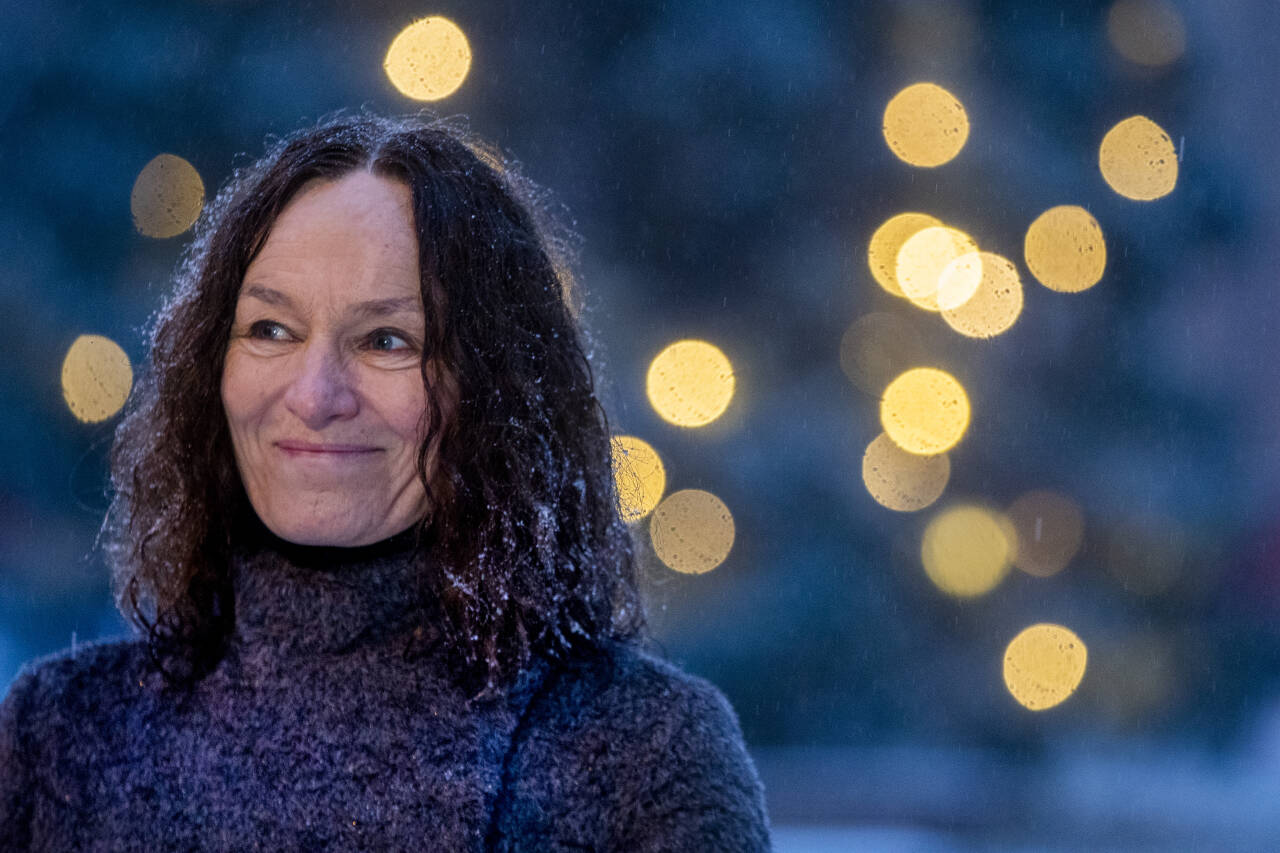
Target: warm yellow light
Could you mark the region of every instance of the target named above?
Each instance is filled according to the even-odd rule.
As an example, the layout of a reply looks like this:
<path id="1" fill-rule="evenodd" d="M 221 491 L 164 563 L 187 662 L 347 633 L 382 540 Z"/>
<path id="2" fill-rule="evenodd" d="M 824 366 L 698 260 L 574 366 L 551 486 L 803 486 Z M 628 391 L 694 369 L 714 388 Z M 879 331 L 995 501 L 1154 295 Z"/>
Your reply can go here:
<path id="1" fill-rule="evenodd" d="M 929 361 L 918 329 L 904 317 L 890 312 L 872 312 L 857 319 L 847 328 L 841 339 L 840 358 L 842 368 L 851 382 L 869 395 L 879 398 L 891 380 L 909 368 L 919 366 Z"/>
<path id="2" fill-rule="evenodd" d="M 927 525 L 922 540 L 921 557 L 927 576 L 943 593 L 960 598 L 976 597 L 992 590 L 1007 574 L 1015 548 L 1009 539 L 1009 523 L 996 512 L 976 505 L 956 505 L 940 512 Z"/>
<path id="3" fill-rule="evenodd" d="M 976 271 L 981 278 L 971 297 L 953 307 L 942 307 L 941 315 L 952 329 L 971 338 L 990 338 L 1005 331 L 1012 326 L 1020 314 L 1023 306 L 1023 289 L 1017 270 L 1012 262 L 1000 255 L 985 252 L 967 254 L 951 262 L 941 275 L 940 294 L 944 306 L 968 286 Z"/>
<path id="4" fill-rule="evenodd" d="M 1083 541 L 1083 515 L 1074 500 L 1052 491 L 1038 490 L 1023 494 L 1008 508 L 1007 515 L 1016 531 L 1018 546 L 1014 564 L 1029 574 L 1041 577 L 1047 577 L 1057 573 L 1067 566 L 1077 553 Z"/>
<path id="5" fill-rule="evenodd" d="M 658 503 L 665 489 L 666 479 L 665 468 L 657 452 L 650 444 L 636 437 L 624 435 L 615 437 L 612 442 L 612 457 L 615 482 L 619 500 L 621 516 L 627 522 L 637 521 L 647 515 Z"/>
<path id="6" fill-rule="evenodd" d="M 81 421 L 91 423 L 101 422 L 115 415 L 125 403 L 132 385 L 133 376 L 129 358 L 122 348 L 109 338 L 97 335 L 81 335 L 71 345 L 62 363 L 61 384 L 64 398 L 73 415 Z"/>
<path id="7" fill-rule="evenodd" d="M 730 511 L 720 499 L 706 491 L 687 489 L 674 493 L 661 502 L 653 512 L 650 522 L 650 534 L 655 553 L 664 564 L 678 572 L 696 574 L 708 572 L 722 563 L 731 550 L 735 534 L 734 522 Z"/>
<path id="8" fill-rule="evenodd" d="M 1106 265 L 1106 245 L 1098 222 L 1082 207 L 1065 205 L 1051 208 L 1043 213 L 1029 226 L 1024 243 L 1025 258 L 1029 269 L 1040 282 L 1052 290 L 1063 292 L 1077 292 L 1090 288 L 1101 279 Z"/>
<path id="9" fill-rule="evenodd" d="M 1087 662 L 1087 647 L 1074 632 L 1060 625 L 1043 623 L 1030 626 L 1021 632 L 1009 643 L 1004 656 L 1003 673 L 1005 683 L 1009 691 L 1019 704 L 1030 710 L 1039 711 L 1054 707 L 1068 698 L 1078 687 L 1085 673 Z"/>
<path id="10" fill-rule="evenodd" d="M 949 282 L 945 293 L 940 289 L 945 271 L 952 262 L 964 256 L 978 253 L 977 243 L 965 232 L 946 226 L 930 226 L 920 230 L 905 240 L 898 254 L 896 264 L 896 278 L 904 296 L 919 308 L 937 312 L 942 306 L 953 307 L 964 303 L 978 287 L 982 275 L 980 262 L 966 267 Z"/>
<path id="11" fill-rule="evenodd" d="M 873 277 L 884 290 L 895 296 L 904 296 L 903 292 L 897 281 L 898 254 L 906 240 L 925 228 L 942 224 L 938 219 L 927 214 L 914 212 L 903 212 L 892 217 L 879 226 L 872 236 L 868 248 L 868 261 Z"/>
<path id="12" fill-rule="evenodd" d="M 1181 57 L 1185 49 L 1185 27 L 1182 16 L 1174 5 L 1166 0 L 1117 0 L 1108 12 L 1107 31 L 1113 47 L 1128 60 L 1144 66 L 1157 67 L 1168 65 Z"/>
<path id="13" fill-rule="evenodd" d="M 950 261 L 938 277 L 936 296 L 937 306 L 940 311 L 945 312 L 957 309 L 969 303 L 977 293 L 983 281 L 983 267 L 984 253 L 977 251 L 970 251 Z"/>
<path id="14" fill-rule="evenodd" d="M 909 453 L 901 449 L 886 434 L 882 433 L 867 446 L 862 463 L 862 477 L 867 490 L 877 502 L 889 509 L 904 512 L 917 511 L 934 503 L 944 491 L 950 476 L 950 462 L 946 454 L 925 456 Z"/>
<path id="15" fill-rule="evenodd" d="M 963 106 L 953 94 L 933 83 L 917 83 L 903 89 L 890 100 L 884 113 L 883 130 L 886 141 L 893 153 L 908 164 L 921 167 L 937 167 L 953 159 L 963 147 L 969 134 L 969 121 Z"/>
<path id="16" fill-rule="evenodd" d="M 880 412 L 883 429 L 897 445 L 908 452 L 923 455 L 937 455 L 954 447 L 964 435 L 970 419 L 970 404 L 964 389 L 956 379 L 944 371 L 934 368 L 914 368 L 901 374 L 889 384 L 883 395 Z"/>
<path id="17" fill-rule="evenodd" d="M 176 155 L 160 154 L 146 164 L 136 178 L 131 193 L 130 204 L 134 225 L 141 234 L 155 238 L 167 238 L 179 235 L 189 229 L 199 216 L 204 203 L 204 185 L 198 172 L 188 161 Z"/>
<path id="18" fill-rule="evenodd" d="M 1161 127 L 1147 117 L 1136 115 L 1117 123 L 1104 137 L 1099 149 L 1099 166 L 1105 180 L 1116 193 L 1132 200 L 1149 201 L 1163 197 L 1174 189 L 1178 173 L 1177 153 L 1169 136 Z"/>
<path id="19" fill-rule="evenodd" d="M 731 363 L 722 351 L 712 344 L 698 340 L 682 340 L 669 345 L 655 357 L 648 371 L 646 384 L 648 397 L 655 410 L 664 420 L 681 427 L 700 427 L 712 422 L 726 410 L 734 394 L 735 379 Z"/>
<path id="20" fill-rule="evenodd" d="M 455 23 L 443 17 L 433 16 L 418 20 L 401 31 L 391 43 L 384 61 L 384 69 L 392 84 L 404 95 L 415 100 L 433 101 L 442 99 L 454 93 L 461 85 L 468 73 L 472 58 L 470 46 L 464 33 Z"/>

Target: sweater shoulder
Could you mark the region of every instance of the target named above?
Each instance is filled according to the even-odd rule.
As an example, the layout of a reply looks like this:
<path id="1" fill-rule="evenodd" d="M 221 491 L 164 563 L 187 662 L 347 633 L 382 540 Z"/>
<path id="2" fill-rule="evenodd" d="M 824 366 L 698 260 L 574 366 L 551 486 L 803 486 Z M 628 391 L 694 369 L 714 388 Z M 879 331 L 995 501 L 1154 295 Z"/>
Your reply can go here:
<path id="1" fill-rule="evenodd" d="M 52 755 L 73 763 L 92 750 L 97 741 L 76 736 L 83 730 L 121 731 L 115 713 L 139 679 L 148 656 L 142 642 L 111 640 L 84 644 L 31 661 L 24 665 L 7 689 L 0 705 L 0 850 L 26 850 L 31 839 L 36 780 L 50 772 Z"/>
<path id="2" fill-rule="evenodd" d="M 65 711 L 71 713 L 90 711 L 121 690 L 127 691 L 147 675 L 148 657 L 145 642 L 137 639 L 107 639 L 80 644 L 30 661 L 22 667 L 7 691 L 5 702 L 15 716 L 20 709 L 32 715 Z"/>
<path id="3" fill-rule="evenodd" d="M 723 694 L 707 680 L 683 671 L 671 663 L 633 644 L 618 644 L 606 648 L 601 654 L 572 662 L 553 675 L 548 685 L 543 703 L 559 726 L 600 726 L 611 729 L 642 729 L 654 726 L 668 728 L 694 723 L 708 735 L 718 733 L 737 741 L 741 740 L 737 717 Z"/>
<path id="4" fill-rule="evenodd" d="M 689 674 L 632 644 L 619 644 L 593 657 L 568 663 L 549 676 L 540 695 L 533 700 L 508 773 L 510 787 L 503 835 L 523 838 L 536 849 L 646 850 L 768 850 L 769 843 L 762 788 L 744 744 L 737 717 L 724 695 L 707 680 Z"/>

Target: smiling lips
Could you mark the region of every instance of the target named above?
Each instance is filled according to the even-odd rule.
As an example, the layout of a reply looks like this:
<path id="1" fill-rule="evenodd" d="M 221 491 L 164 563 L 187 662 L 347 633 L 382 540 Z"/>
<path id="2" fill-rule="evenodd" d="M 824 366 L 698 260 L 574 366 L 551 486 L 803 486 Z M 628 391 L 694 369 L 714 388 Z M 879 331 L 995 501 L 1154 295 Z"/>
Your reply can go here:
<path id="1" fill-rule="evenodd" d="M 288 454 L 294 456 L 318 458 L 323 457 L 350 457 L 379 451 L 382 448 L 351 444 L 341 444 L 335 443 L 327 444 L 288 440 L 276 442 L 276 446 Z"/>

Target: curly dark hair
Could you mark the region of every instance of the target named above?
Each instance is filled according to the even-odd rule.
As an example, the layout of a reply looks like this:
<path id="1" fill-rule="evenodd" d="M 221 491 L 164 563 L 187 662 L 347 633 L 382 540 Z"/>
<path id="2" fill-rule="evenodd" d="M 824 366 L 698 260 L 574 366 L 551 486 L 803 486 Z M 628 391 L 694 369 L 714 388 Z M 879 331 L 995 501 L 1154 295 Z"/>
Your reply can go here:
<path id="1" fill-rule="evenodd" d="M 428 402 L 417 465 L 432 509 L 421 523 L 425 595 L 431 599 L 445 644 L 474 695 L 484 695 L 511 681 L 536 653 L 555 658 L 590 652 L 607 640 L 639 637 L 644 630 L 630 534 L 619 515 L 612 476 L 610 438 L 573 306 L 564 233 L 555 231 L 541 193 L 455 121 L 336 115 L 279 141 L 257 163 L 236 171 L 203 213 L 167 301 L 153 320 L 148 362 L 116 432 L 110 463 L 114 495 L 101 531 L 118 607 L 143 633 L 169 684 L 196 679 L 218 661 L 235 620 L 228 561 L 255 517 L 238 474 L 219 388 L 241 280 L 279 214 L 305 183 L 364 169 L 409 185 L 420 251 L 420 281 L 427 328 L 420 365 Z"/>

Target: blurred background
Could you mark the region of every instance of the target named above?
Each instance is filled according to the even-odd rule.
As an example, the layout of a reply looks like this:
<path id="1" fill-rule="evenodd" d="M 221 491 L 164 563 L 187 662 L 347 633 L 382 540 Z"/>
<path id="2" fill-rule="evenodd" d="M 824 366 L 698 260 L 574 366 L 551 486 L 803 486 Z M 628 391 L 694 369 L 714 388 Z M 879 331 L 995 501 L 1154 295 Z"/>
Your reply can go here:
<path id="1" fill-rule="evenodd" d="M 778 850 L 1276 850 L 1280 833 L 1280 544 L 1277 365 L 1280 184 L 1275 178 L 1280 7 L 1268 2 L 929 0 L 555 3 L 130 0 L 105 4 L 0 0 L 0 407 L 0 686 L 26 661 L 84 641 L 124 634 L 93 539 L 107 503 L 105 469 L 116 413 L 145 354 L 143 339 L 204 200 L 266 143 L 337 109 L 461 115 L 551 192 L 580 239 L 578 277 L 618 450 L 619 482 L 644 558 L 652 626 L 673 660 L 716 683 L 732 701 L 765 783 Z"/>

